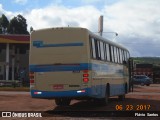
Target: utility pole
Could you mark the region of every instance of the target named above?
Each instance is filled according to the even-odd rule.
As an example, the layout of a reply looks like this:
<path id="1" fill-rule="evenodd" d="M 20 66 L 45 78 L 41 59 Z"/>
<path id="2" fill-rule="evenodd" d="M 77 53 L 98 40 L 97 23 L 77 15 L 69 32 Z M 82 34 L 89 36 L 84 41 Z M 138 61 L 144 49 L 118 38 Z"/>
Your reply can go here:
<path id="1" fill-rule="evenodd" d="M 100 36 L 102 36 L 103 30 L 103 18 L 102 14 L 99 18 L 98 25 L 98 32 Z"/>

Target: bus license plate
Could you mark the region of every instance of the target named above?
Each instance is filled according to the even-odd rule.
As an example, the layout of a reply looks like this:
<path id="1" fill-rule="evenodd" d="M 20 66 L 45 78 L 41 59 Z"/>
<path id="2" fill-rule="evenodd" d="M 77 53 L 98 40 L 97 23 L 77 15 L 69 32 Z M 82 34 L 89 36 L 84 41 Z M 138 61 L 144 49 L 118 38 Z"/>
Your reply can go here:
<path id="1" fill-rule="evenodd" d="M 62 84 L 56 84 L 58 85 L 53 85 L 53 89 L 63 89 L 64 87 L 64 85 Z"/>

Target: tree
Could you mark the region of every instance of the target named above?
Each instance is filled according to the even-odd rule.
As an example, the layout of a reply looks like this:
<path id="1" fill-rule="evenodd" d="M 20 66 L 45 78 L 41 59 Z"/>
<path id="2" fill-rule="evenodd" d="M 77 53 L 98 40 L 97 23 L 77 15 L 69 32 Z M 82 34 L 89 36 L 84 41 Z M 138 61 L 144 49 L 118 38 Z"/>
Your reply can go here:
<path id="1" fill-rule="evenodd" d="M 9 25 L 8 32 L 11 34 L 18 34 L 18 29 L 19 25 L 17 24 L 19 24 L 16 17 L 15 17 L 11 19 Z"/>
<path id="2" fill-rule="evenodd" d="M 7 27 L 8 29 L 9 22 L 7 18 L 3 13 L 2 16 L 0 18 L 0 33 L 6 33 L 7 31 Z"/>
<path id="3" fill-rule="evenodd" d="M 26 19 L 21 15 L 17 15 L 17 17 L 15 17 L 10 20 L 8 32 L 11 34 L 29 34 L 29 32 L 27 30 L 27 26 Z"/>

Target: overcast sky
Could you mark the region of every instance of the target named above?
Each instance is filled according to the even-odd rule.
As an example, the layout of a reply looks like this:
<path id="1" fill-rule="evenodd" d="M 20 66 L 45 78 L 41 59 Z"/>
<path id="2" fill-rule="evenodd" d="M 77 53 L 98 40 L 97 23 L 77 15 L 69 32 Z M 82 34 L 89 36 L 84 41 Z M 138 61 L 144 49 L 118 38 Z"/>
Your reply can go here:
<path id="1" fill-rule="evenodd" d="M 4 14 L 10 19 L 19 14 L 23 15 L 27 19 L 28 31 L 31 25 L 35 30 L 38 29 L 52 27 L 64 27 L 68 26 L 79 27 L 84 27 L 88 29 L 93 32 L 98 32 L 98 19 L 100 15 L 104 15 L 104 33 L 103 35 L 111 40 L 123 45 L 130 50 L 131 56 L 138 57 L 145 56 L 149 56 L 153 57 L 160 56 L 160 0 L 0 0 L 0 15 Z M 118 36 L 116 38 L 114 33 L 109 32 L 117 32 Z"/>

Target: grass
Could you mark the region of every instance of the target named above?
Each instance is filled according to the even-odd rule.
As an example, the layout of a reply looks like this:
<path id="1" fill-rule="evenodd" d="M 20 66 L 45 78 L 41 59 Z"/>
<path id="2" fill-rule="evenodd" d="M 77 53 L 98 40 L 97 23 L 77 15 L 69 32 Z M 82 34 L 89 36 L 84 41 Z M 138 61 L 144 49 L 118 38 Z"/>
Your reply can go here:
<path id="1" fill-rule="evenodd" d="M 28 87 L 14 87 L 16 88 L 12 87 L 0 87 L 0 91 L 22 91 L 29 92 L 30 90 L 30 88 Z"/>

